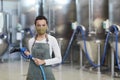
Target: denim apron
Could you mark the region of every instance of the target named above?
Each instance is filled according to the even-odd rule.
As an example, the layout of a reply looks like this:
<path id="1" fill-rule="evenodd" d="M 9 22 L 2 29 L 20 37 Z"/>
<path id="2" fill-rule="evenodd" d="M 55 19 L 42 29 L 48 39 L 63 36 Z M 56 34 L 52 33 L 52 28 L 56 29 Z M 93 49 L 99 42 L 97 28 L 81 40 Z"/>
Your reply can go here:
<path id="1" fill-rule="evenodd" d="M 32 53 L 33 57 L 41 59 L 45 60 L 43 59 L 50 59 L 49 46 L 49 44 L 47 43 L 35 43 L 32 49 Z M 42 72 L 41 71 L 38 65 L 35 64 L 34 61 L 30 60 L 29 68 L 28 71 L 27 80 L 43 80 Z M 42 65 L 44 69 L 46 77 L 46 80 L 55 80 L 54 76 L 52 72 L 51 66 L 48 66 Z"/>

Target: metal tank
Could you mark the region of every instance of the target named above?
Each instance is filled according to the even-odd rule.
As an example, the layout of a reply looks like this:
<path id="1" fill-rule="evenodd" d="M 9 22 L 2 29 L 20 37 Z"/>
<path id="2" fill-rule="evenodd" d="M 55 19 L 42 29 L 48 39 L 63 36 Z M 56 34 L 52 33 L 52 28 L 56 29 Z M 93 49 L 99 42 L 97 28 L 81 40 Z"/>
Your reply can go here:
<path id="1" fill-rule="evenodd" d="M 101 54 L 99 55 L 102 55 L 104 46 L 105 38 L 105 32 L 103 28 L 102 27 L 102 22 L 106 19 L 108 18 L 108 0 L 76 0 L 77 8 L 77 21 L 79 25 L 81 25 L 85 26 L 86 32 L 87 33 L 86 38 L 86 45 L 88 52 L 88 54 L 93 62 L 98 62 L 98 44 L 100 44 L 100 49 L 101 47 L 100 52 Z M 80 45 L 83 51 L 86 49 L 84 49 L 83 40 L 79 39 L 78 39 L 79 40 L 78 42 Z M 95 42 L 98 40 L 101 42 L 99 43 Z M 78 38 L 83 38 L 81 37 L 80 37 Z"/>
<path id="2" fill-rule="evenodd" d="M 75 0 L 63 0 L 65 1 L 57 0 L 36 0 L 36 1 L 31 3 L 31 6 L 29 2 L 31 1 L 26 2 L 28 1 L 25 0 L 21 0 L 22 5 L 21 6 L 21 13 L 24 14 L 26 20 L 25 21 L 25 27 L 23 28 L 30 28 L 35 32 L 34 24 L 34 20 L 37 15 L 42 15 L 46 16 L 48 20 L 48 24 L 49 28 L 48 33 L 56 37 L 58 41 L 61 46 L 62 55 L 63 54 L 64 54 L 66 50 L 68 43 L 73 31 L 71 27 L 71 23 L 75 21 L 76 21 L 76 5 Z M 28 40 L 27 35 L 25 38 L 27 40 L 24 42 L 28 42 Z M 72 50 L 74 50 L 73 48 Z"/>
<path id="3" fill-rule="evenodd" d="M 73 32 L 72 27 L 72 22 L 75 22 L 76 20 L 76 5 L 75 1 L 77 0 L 63 0 L 65 1 L 57 0 L 44 0 L 43 4 L 44 6 L 44 15 L 47 16 L 49 23 L 49 33 L 57 38 L 58 41 L 61 48 L 62 55 L 64 56 L 64 54 L 68 46 L 69 41 Z M 77 46 L 78 48 L 77 42 L 76 44 L 76 40 L 73 40 L 73 43 L 70 50 L 69 49 L 69 53 L 71 53 L 68 57 L 66 61 L 71 61 L 75 62 L 74 61 L 78 62 L 78 58 L 79 56 L 77 55 L 72 54 L 75 53 L 77 54 L 79 50 L 79 49 L 74 46 Z M 47 3 L 49 4 L 44 4 Z M 74 47 L 72 47 L 73 45 Z"/>
<path id="4" fill-rule="evenodd" d="M 5 50 L 6 52 L 8 47 L 7 36 L 7 14 L 3 12 L 0 12 L 0 56 L 2 56 L 5 52 Z"/>
<path id="5" fill-rule="evenodd" d="M 13 40 L 13 41 L 17 43 L 14 43 L 18 45 L 16 46 L 20 46 L 20 45 L 24 47 L 28 48 L 28 43 L 29 39 L 33 37 L 36 33 L 34 23 L 35 17 L 40 14 L 40 15 L 44 12 L 41 12 L 43 8 L 41 6 L 41 2 L 43 6 L 43 0 L 31 0 L 33 1 L 25 0 L 21 0 L 19 1 L 18 2 L 18 14 L 19 24 L 20 24 L 22 28 L 19 30 L 14 29 L 14 31 L 16 34 L 12 34 L 14 35 Z M 16 42 L 16 40 L 17 36 L 16 36 L 17 33 L 21 33 L 22 35 L 22 40 L 21 38 L 22 42 L 21 42 L 19 38 Z M 16 27 L 18 22 L 14 21 L 15 22 L 16 22 L 14 25 L 16 29 Z"/>
<path id="6" fill-rule="evenodd" d="M 109 19 L 112 25 L 113 24 L 118 25 L 118 28 L 120 28 L 120 17 L 119 19 L 120 11 L 120 1 L 118 0 L 109 0 Z M 112 49 L 116 52 L 115 49 L 115 36 L 110 37 L 112 38 L 110 41 L 110 45 Z M 120 49 L 119 51 L 120 47 L 120 33 L 118 36 L 118 55 L 120 59 Z"/>
<path id="7" fill-rule="evenodd" d="M 44 0 L 43 3 L 44 9 L 43 7 L 44 11 L 43 11 L 45 16 L 47 16 L 49 24 L 49 31 L 52 35 L 52 33 L 56 36 L 54 37 L 60 38 L 64 38 L 69 39 L 71 36 L 72 31 L 71 24 L 72 22 L 76 21 L 76 11 L 75 0 L 64 0 L 64 2 L 59 0 Z M 49 4 L 44 4 L 47 3 Z"/>
<path id="8" fill-rule="evenodd" d="M 34 22 L 35 18 L 38 14 L 38 9 L 39 5 L 37 4 L 39 4 L 39 0 L 31 0 L 33 1 L 25 0 L 20 0 L 19 3 L 19 7 L 18 5 L 19 11 L 20 16 L 19 14 L 20 19 L 19 17 L 20 21 L 20 23 L 22 27 L 23 28 L 19 31 L 16 32 L 21 32 L 23 34 L 22 38 L 23 36 L 22 41 L 21 45 L 24 47 L 28 48 L 28 43 L 29 39 L 33 37 L 34 34 L 35 36 L 35 31 Z"/>
<path id="9" fill-rule="evenodd" d="M 108 14 L 107 10 L 108 6 L 107 2 L 108 0 L 72 0 L 63 0 L 65 1 L 57 0 L 38 0 L 29 3 L 29 0 L 27 3 L 27 0 L 21 0 L 21 5 L 22 3 L 20 10 L 23 15 L 24 15 L 25 19 L 25 23 L 24 28 L 30 28 L 34 31 L 33 32 L 35 31 L 34 26 L 34 20 L 37 15 L 44 15 L 48 18 L 49 28 L 49 33 L 57 38 L 59 43 L 61 46 L 61 50 L 63 55 L 64 54 L 66 50 L 67 46 L 73 31 L 71 27 L 72 26 L 71 24 L 76 21 L 80 24 L 84 25 L 86 29 L 87 32 L 89 32 L 90 36 L 88 36 L 87 43 L 87 45 L 91 45 L 93 44 L 95 48 L 96 48 L 97 44 L 94 43 L 96 39 L 100 39 L 101 40 L 101 44 L 103 44 L 105 38 L 104 31 L 101 26 L 101 23 L 103 20 L 108 18 Z M 95 52 L 94 54 L 98 53 L 97 52 L 97 49 L 94 49 L 92 50 L 92 46 L 89 50 L 91 50 L 93 51 L 87 51 L 92 53 L 89 54 L 93 55 L 93 53 L 91 52 Z M 26 44 L 28 41 L 30 37 L 25 36 L 27 37 L 24 38 L 25 42 L 24 44 Z M 76 53 L 73 51 L 79 51 L 78 49 L 73 47 L 73 49 L 69 51 L 72 51 L 72 53 Z M 77 46 L 76 40 L 75 39 L 73 45 L 75 45 Z M 91 32 L 95 33 L 95 35 L 90 34 Z M 97 57 L 94 58 L 94 60 L 95 62 Z M 92 36 L 94 36 L 94 39 L 91 37 Z M 77 57 L 78 57 L 78 55 L 74 56 Z M 103 45 L 100 46 L 103 47 Z M 99 36 L 100 35 L 102 36 Z"/>

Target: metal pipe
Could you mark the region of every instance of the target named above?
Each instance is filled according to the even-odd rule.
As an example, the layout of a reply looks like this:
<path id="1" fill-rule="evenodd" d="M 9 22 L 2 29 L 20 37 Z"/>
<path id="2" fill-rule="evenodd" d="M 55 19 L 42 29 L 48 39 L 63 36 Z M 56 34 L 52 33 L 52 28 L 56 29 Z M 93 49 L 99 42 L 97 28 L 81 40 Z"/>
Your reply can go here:
<path id="1" fill-rule="evenodd" d="M 92 27 L 94 26 L 92 26 L 93 20 L 93 6 L 94 8 L 93 4 L 93 0 L 89 0 L 89 32 L 92 32 L 93 31 Z"/>
<path id="2" fill-rule="evenodd" d="M 77 14 L 76 18 L 79 26 L 81 23 L 81 21 L 80 18 L 81 20 L 80 15 L 80 8 L 81 10 L 80 4 L 80 0 L 76 0 L 76 16 Z"/>
<path id="3" fill-rule="evenodd" d="M 1 12 L 3 12 L 3 0 L 1 0 Z"/>
<path id="4" fill-rule="evenodd" d="M 41 0 L 39 3 L 39 15 L 43 15 L 43 0 Z"/>
<path id="5" fill-rule="evenodd" d="M 112 57 L 111 62 L 112 62 L 111 65 L 111 77 L 114 77 L 114 50 L 112 48 L 111 53 L 111 59 Z"/>
<path id="6" fill-rule="evenodd" d="M 98 65 L 100 65 L 100 40 L 97 40 L 96 42 L 98 45 Z M 98 67 L 98 73 L 102 73 L 100 71 L 100 67 Z"/>
<path id="7" fill-rule="evenodd" d="M 80 46 L 80 66 L 81 70 L 83 66 L 83 57 L 82 48 Z"/>

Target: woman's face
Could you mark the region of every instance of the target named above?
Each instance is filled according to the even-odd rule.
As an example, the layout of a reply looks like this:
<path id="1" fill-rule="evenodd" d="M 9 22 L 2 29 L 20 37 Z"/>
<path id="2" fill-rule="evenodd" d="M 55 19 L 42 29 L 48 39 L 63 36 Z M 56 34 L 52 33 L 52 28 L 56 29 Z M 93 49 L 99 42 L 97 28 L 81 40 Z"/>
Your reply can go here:
<path id="1" fill-rule="evenodd" d="M 46 33 L 48 26 L 46 22 L 46 20 L 42 19 L 44 20 L 37 20 L 36 23 L 35 27 L 36 25 L 36 30 L 39 35 L 42 35 Z"/>

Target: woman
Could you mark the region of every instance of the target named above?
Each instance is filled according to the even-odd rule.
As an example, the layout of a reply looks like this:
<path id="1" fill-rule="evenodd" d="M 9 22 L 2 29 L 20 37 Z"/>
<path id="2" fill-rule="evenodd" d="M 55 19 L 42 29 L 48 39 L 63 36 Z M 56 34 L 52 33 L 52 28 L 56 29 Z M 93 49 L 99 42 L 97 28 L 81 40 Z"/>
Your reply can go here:
<path id="1" fill-rule="evenodd" d="M 41 72 L 39 68 L 39 65 L 42 65 L 44 68 L 45 73 L 47 80 L 55 80 L 55 78 L 53 74 L 51 69 L 51 65 L 61 63 L 62 59 L 61 58 L 61 52 L 57 42 L 56 38 L 46 33 L 46 32 L 48 28 L 48 22 L 46 18 L 47 17 L 41 16 L 37 16 L 35 20 L 35 26 L 37 33 L 35 37 L 30 39 L 29 42 L 29 48 L 30 52 L 26 51 L 25 54 L 28 55 L 31 53 L 34 58 L 33 62 L 31 59 L 29 66 L 27 78 L 27 80 L 43 80 L 43 78 Z M 55 56 L 53 59 L 52 56 L 52 52 L 53 50 Z"/>

